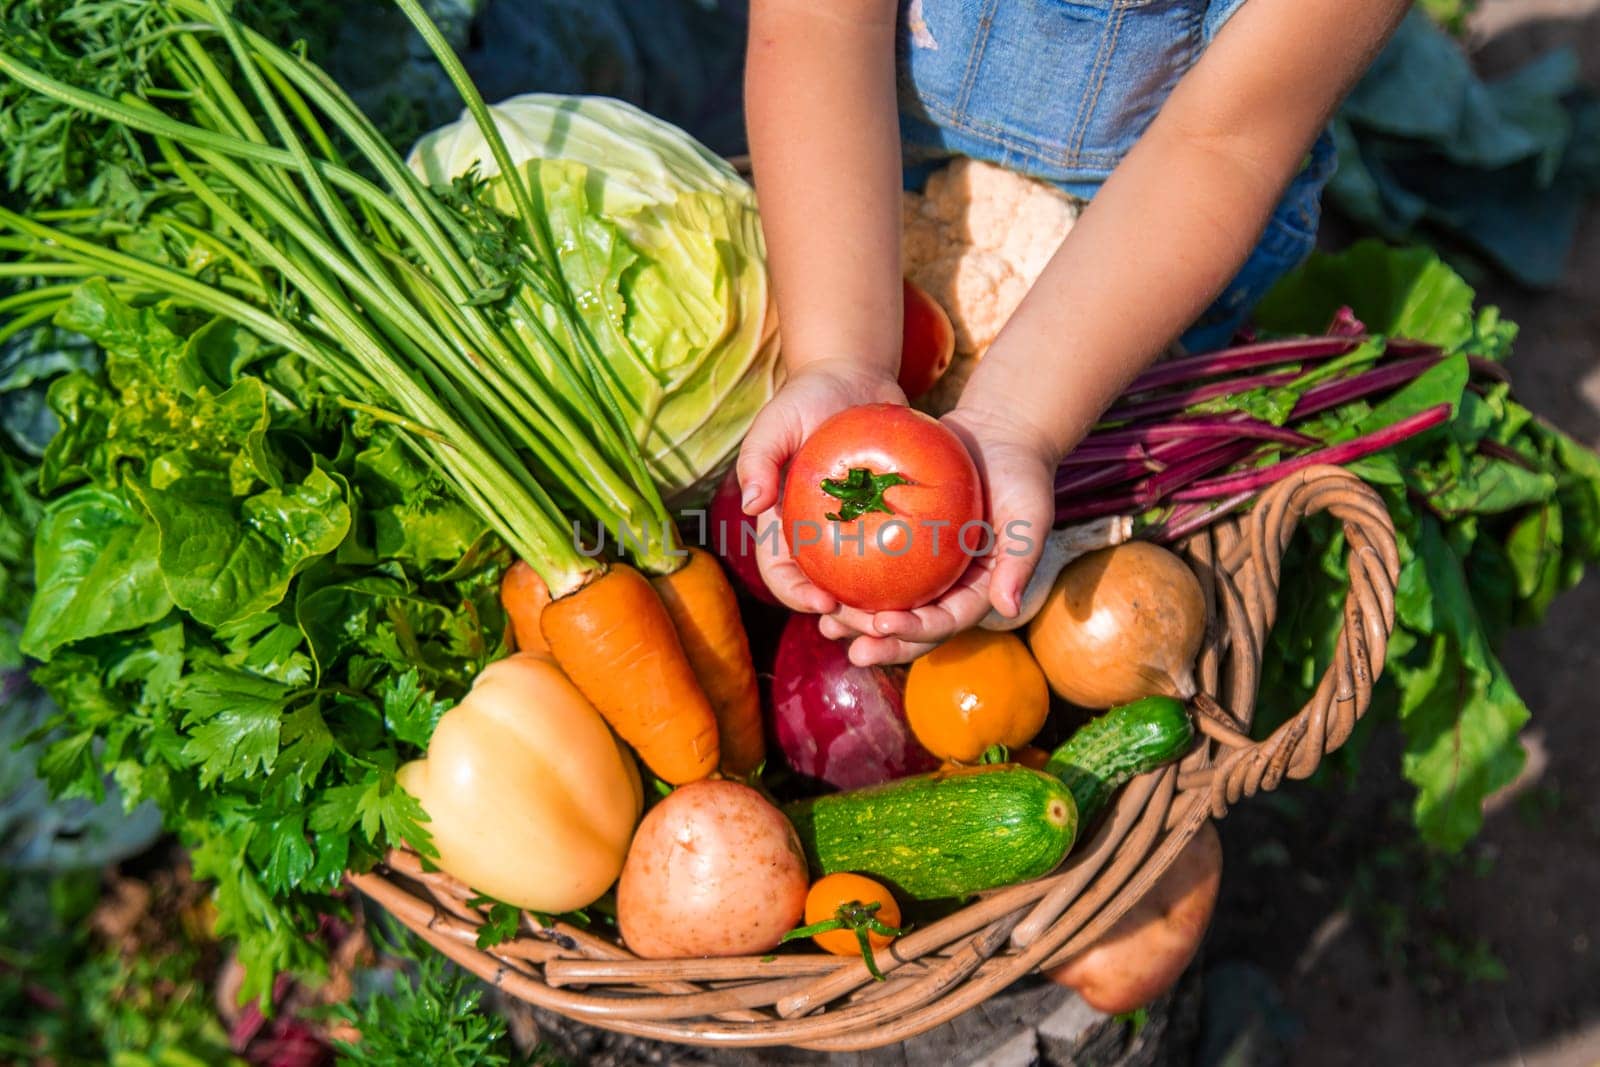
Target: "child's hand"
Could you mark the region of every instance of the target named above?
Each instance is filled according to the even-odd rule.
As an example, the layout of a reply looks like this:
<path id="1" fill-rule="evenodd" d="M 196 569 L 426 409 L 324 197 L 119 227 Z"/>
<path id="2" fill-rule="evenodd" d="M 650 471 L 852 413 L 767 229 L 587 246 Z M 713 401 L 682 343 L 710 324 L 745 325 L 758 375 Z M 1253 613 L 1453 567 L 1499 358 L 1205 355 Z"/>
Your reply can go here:
<path id="1" fill-rule="evenodd" d="M 977 624 L 993 608 L 1008 617 L 1017 615 L 1024 588 L 1035 567 L 1054 518 L 1054 477 L 1058 461 L 1054 447 L 1012 417 L 959 407 L 941 420 L 969 447 L 983 480 L 989 522 L 996 536 L 993 551 L 976 559 L 963 577 L 935 602 L 910 611 L 864 612 L 844 605 L 830 612 L 819 624 L 822 632 L 831 638 L 854 638 L 849 652 L 852 662 L 862 665 L 910 661 L 959 631 Z"/>
<path id="2" fill-rule="evenodd" d="M 762 576 L 773 595 L 793 610 L 825 615 L 840 607 L 834 597 L 813 585 L 800 571 L 781 532 L 781 519 L 778 509 L 783 468 L 808 437 L 829 417 L 855 405 L 882 402 L 905 404 L 907 399 L 891 373 L 886 375 L 847 359 L 811 360 L 795 371 L 757 416 L 741 447 L 736 468 L 742 490 L 741 505 L 746 514 L 756 516 L 758 531 L 764 534 L 770 525 L 780 528 L 776 551 L 768 551 L 763 541 L 756 554 Z"/>

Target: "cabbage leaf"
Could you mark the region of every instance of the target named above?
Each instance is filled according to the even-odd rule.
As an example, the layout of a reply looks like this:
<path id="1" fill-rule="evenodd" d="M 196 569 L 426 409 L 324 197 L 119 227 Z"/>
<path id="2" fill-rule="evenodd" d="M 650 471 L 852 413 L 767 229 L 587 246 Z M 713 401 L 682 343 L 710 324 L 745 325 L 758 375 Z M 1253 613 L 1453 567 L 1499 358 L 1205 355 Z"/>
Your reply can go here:
<path id="1" fill-rule="evenodd" d="M 731 461 L 753 417 L 775 390 L 781 372 L 754 191 L 727 165 L 680 130 L 618 100 L 529 93 L 490 108 L 560 259 L 561 277 L 603 359 L 601 380 L 635 435 L 652 477 L 670 503 L 685 504 L 703 498 Z M 429 183 L 441 187 L 470 172 L 487 179 L 495 207 L 511 213 L 512 197 L 475 124 L 467 117 L 419 140 L 408 162 Z"/>

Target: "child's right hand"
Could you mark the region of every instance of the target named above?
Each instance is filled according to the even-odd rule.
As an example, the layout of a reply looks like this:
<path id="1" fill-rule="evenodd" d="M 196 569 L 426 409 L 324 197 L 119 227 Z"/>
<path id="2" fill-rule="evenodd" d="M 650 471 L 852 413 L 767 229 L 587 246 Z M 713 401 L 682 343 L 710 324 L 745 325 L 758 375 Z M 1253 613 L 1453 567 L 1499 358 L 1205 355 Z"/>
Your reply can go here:
<path id="1" fill-rule="evenodd" d="M 847 359 L 817 359 L 802 364 L 758 414 L 741 446 L 736 469 L 742 491 L 741 505 L 745 513 L 757 518 L 758 531 L 764 533 L 770 523 L 780 528 L 775 551 L 766 550 L 766 541 L 756 553 L 763 578 L 772 594 L 793 610 L 823 615 L 838 609 L 837 600 L 810 582 L 795 563 L 782 530 L 778 509 L 784 468 L 803 443 L 824 421 L 841 411 L 860 404 L 887 402 L 905 405 L 907 400 L 891 372 L 887 374 Z"/>

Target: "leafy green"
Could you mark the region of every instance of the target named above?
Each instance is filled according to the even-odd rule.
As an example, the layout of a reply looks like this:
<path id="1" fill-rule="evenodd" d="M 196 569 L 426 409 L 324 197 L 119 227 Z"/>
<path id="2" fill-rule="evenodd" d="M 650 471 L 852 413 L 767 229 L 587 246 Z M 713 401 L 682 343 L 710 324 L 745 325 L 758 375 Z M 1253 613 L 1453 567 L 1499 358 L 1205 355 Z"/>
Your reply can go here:
<path id="1" fill-rule="evenodd" d="M 520 931 L 522 923 L 522 913 L 520 909 L 491 897 L 479 895 L 468 901 L 468 905 L 484 911 L 485 919 L 478 932 L 476 942 L 478 948 L 483 949 L 514 939 Z"/>
<path id="2" fill-rule="evenodd" d="M 234 324 L 195 316 L 161 302 L 135 305 L 93 279 L 73 292 L 59 321 L 94 334 L 104 359 L 60 366 L 53 393 L 78 397 L 100 422 L 91 427 L 68 406 L 46 454 L 74 474 L 49 491 L 37 532 L 19 527 L 14 539 L 31 547 L 39 582 L 24 635 L 27 651 L 42 661 L 34 676 L 57 701 L 39 771 L 58 791 L 97 796 L 108 773 L 130 801 L 153 800 L 192 855 L 196 876 L 214 881 L 219 931 L 238 940 L 251 997 L 266 990 L 278 969 L 314 971 L 322 964 L 308 934 L 323 914 L 343 907 L 333 896 L 347 867 L 367 865 L 400 840 L 427 851 L 426 815 L 395 783 L 395 769 L 424 748 L 441 713 L 501 649 L 504 622 L 495 594 L 506 551 L 427 464 L 387 426 L 352 418 L 319 374 Z"/>
<path id="3" fill-rule="evenodd" d="M 388 972 L 388 986 L 370 988 L 364 995 L 335 1009 L 337 1017 L 353 1026 L 362 1035 L 358 1041 L 336 1041 L 340 1063 L 360 1067 L 406 1067 L 421 1063 L 446 1067 L 493 1067 L 524 1062 L 513 1050 L 504 1018 L 481 1008 L 484 986 L 407 933 L 402 941 L 385 949 L 407 964 L 404 970 Z M 543 1055 L 536 1061 L 553 1066 L 560 1062 Z"/>
<path id="4" fill-rule="evenodd" d="M 223 478 L 205 475 L 184 476 L 162 489 L 134 482 L 132 487 L 159 531 L 159 566 L 173 601 L 203 623 L 217 627 L 273 607 L 283 599 L 292 578 L 312 562 L 336 549 L 349 530 L 351 514 L 341 484 L 316 465 L 301 483 L 284 490 L 272 489 L 244 498 L 232 496 Z"/>
<path id="5" fill-rule="evenodd" d="M 705 495 L 728 464 L 753 417 L 778 385 L 779 366 L 769 343 L 768 295 L 753 193 L 730 167 L 673 126 L 614 99 L 526 94 L 491 108 L 533 201 L 538 224 L 550 231 L 562 279 L 578 299 L 582 327 L 599 355 L 599 382 L 637 440 L 651 476 L 669 496 L 682 500 Z M 443 188 L 468 173 L 482 176 L 496 208 L 515 213 L 516 204 L 478 127 L 467 117 L 427 134 L 410 154 L 409 165 L 432 185 Z M 562 324 L 553 318 L 543 325 L 560 335 Z M 533 323 L 516 323 L 531 335 Z"/>
<path id="6" fill-rule="evenodd" d="M 486 533 L 485 520 L 445 491 L 437 474 L 418 465 L 413 454 L 396 434 L 386 433 L 376 437 L 368 447 L 355 457 L 356 470 L 363 485 L 363 518 L 371 523 L 371 548 L 379 557 L 414 561 L 423 564 L 443 562 L 452 564 L 464 556 Z"/>
<path id="7" fill-rule="evenodd" d="M 201 786 L 208 787 L 215 781 L 232 781 L 252 775 L 259 765 L 260 774 L 270 774 L 279 750 L 282 708 L 292 689 L 251 673 L 213 669 L 193 671 L 185 677 L 173 699 L 174 708 L 186 712 L 183 724 L 190 734 L 182 755 L 197 765 Z"/>
<path id="8" fill-rule="evenodd" d="M 1341 307 L 1351 307 L 1368 330 L 1381 334 L 1430 341 L 1452 350 L 1472 338 L 1475 324 L 1472 289 L 1432 251 L 1421 247 L 1397 248 L 1366 240 L 1337 255 L 1316 255 L 1274 287 L 1258 306 L 1253 319 L 1262 330 L 1286 334 L 1322 331 Z"/>
<path id="9" fill-rule="evenodd" d="M 1426 842 L 1456 849 L 1478 832 L 1484 798 L 1516 777 L 1524 758 L 1517 736 L 1530 717 L 1493 649 L 1509 627 L 1537 622 L 1554 598 L 1600 557 L 1600 457 L 1528 413 L 1504 384 L 1469 384 L 1465 354 L 1504 358 L 1516 330 L 1491 308 L 1474 311 L 1472 290 L 1430 252 L 1362 242 L 1345 253 L 1316 257 L 1272 292 L 1260 311 L 1262 324 L 1278 332 L 1315 332 L 1342 305 L 1376 331 L 1433 343 L 1455 353 L 1376 406 L 1321 428 L 1333 440 L 1368 433 L 1432 405 L 1448 402 L 1456 409 L 1452 423 L 1353 467 L 1381 492 L 1396 528 L 1402 564 L 1396 600 L 1397 621 L 1376 705 L 1395 708 L 1406 742 L 1401 770 L 1417 791 L 1412 815 Z M 1279 601 L 1283 611 L 1264 662 L 1263 707 L 1280 713 L 1303 705 L 1330 659 L 1342 618 L 1345 578 L 1343 537 L 1313 524 L 1289 549 Z"/>
<path id="10" fill-rule="evenodd" d="M 1333 127 L 1340 163 L 1329 187 L 1330 200 L 1360 224 L 1389 239 L 1415 236 L 1422 230 L 1440 230 L 1477 251 L 1523 284 L 1548 287 L 1561 278 L 1584 203 L 1600 188 L 1600 154 L 1593 149 L 1600 130 L 1600 97 L 1581 82 L 1577 55 L 1570 48 L 1547 53 L 1508 76 L 1491 82 L 1479 78 L 1464 47 L 1449 35 L 1464 24 L 1466 0 L 1428 0 L 1423 11 L 1413 11 L 1343 105 Z"/>
<path id="11" fill-rule="evenodd" d="M 1439 520 L 1427 515 L 1421 520 L 1419 540 L 1413 543 L 1434 599 L 1427 619 L 1406 619 L 1407 625 L 1420 635 L 1436 626 L 1431 642 L 1420 641 L 1414 654 L 1395 666 L 1401 724 L 1407 740 L 1403 767 L 1406 777 L 1418 787 L 1414 816 L 1425 839 L 1439 844 L 1458 845 L 1473 837 L 1481 823 L 1483 798 L 1513 780 L 1524 760 L 1516 735 L 1528 719 L 1528 712 L 1491 649 L 1467 583 L 1463 562 L 1447 543 Z"/>
<path id="12" fill-rule="evenodd" d="M 63 644 L 109 633 L 140 628 L 165 616 L 174 606 L 159 568 L 157 529 L 135 505 L 115 493 L 85 485 L 52 502 L 40 524 L 34 545 L 37 586 L 22 637 L 22 650 L 45 661 Z"/>

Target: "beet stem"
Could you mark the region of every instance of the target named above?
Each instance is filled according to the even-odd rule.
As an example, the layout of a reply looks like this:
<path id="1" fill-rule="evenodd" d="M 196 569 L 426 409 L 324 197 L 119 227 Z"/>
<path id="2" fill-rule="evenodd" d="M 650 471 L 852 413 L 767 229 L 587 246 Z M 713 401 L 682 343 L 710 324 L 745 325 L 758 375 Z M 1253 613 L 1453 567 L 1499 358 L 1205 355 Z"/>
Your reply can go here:
<path id="1" fill-rule="evenodd" d="M 1258 491 L 1283 478 L 1315 465 L 1343 465 L 1383 450 L 1445 422 L 1450 418 L 1450 404 L 1439 404 L 1366 436 L 1263 467 L 1251 469 L 1197 482 L 1172 494 L 1170 499 L 1180 502 L 1214 499 L 1248 491 Z"/>
<path id="2" fill-rule="evenodd" d="M 1345 354 L 1355 349 L 1363 339 L 1344 337 L 1305 337 L 1254 343 L 1159 363 L 1135 379 L 1124 393 L 1132 394 L 1189 382 L 1199 379 L 1294 362 L 1326 358 Z"/>
<path id="3" fill-rule="evenodd" d="M 1227 381 L 1216 382 L 1148 399 L 1115 405 L 1106 412 L 1099 425 L 1125 422 L 1157 415 L 1181 411 L 1203 401 L 1238 394 L 1252 389 L 1284 385 L 1300 376 L 1299 371 L 1290 370 L 1251 375 Z"/>
<path id="4" fill-rule="evenodd" d="M 1315 386 L 1305 392 L 1297 401 L 1290 418 L 1299 420 L 1321 412 L 1409 382 L 1440 362 L 1441 355 L 1417 357 L 1386 363 L 1350 377 L 1338 379 Z"/>
<path id="5" fill-rule="evenodd" d="M 1082 498 L 1074 498 L 1065 503 L 1058 503 L 1055 521 L 1059 524 L 1079 522 L 1111 515 L 1137 511 L 1139 507 L 1131 493 L 1123 493 L 1112 496 Z"/>
<path id="6" fill-rule="evenodd" d="M 1153 507 L 1179 489 L 1207 475 L 1230 466 L 1246 458 L 1259 447 L 1255 441 L 1227 443 L 1199 454 L 1182 464 L 1174 464 L 1165 471 L 1145 479 L 1134 491 L 1136 501 L 1143 507 Z"/>
<path id="7" fill-rule="evenodd" d="M 1217 502 L 1191 502 L 1175 506 L 1163 521 L 1147 530 L 1149 538 L 1167 543 L 1177 542 L 1221 519 L 1249 501 L 1256 495 L 1256 491 L 1246 491 Z"/>
<path id="8" fill-rule="evenodd" d="M 1241 438 L 1248 437 L 1310 447 L 1320 444 L 1317 439 L 1291 429 L 1236 413 L 1229 415 L 1204 415 L 1178 416 L 1166 422 L 1145 423 L 1092 433 L 1084 438 L 1080 448 L 1091 445 L 1140 445 L 1179 441 L 1188 442 L 1207 437 Z"/>

